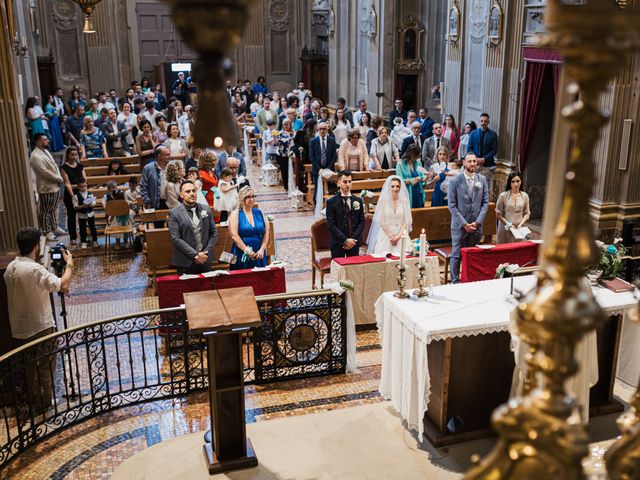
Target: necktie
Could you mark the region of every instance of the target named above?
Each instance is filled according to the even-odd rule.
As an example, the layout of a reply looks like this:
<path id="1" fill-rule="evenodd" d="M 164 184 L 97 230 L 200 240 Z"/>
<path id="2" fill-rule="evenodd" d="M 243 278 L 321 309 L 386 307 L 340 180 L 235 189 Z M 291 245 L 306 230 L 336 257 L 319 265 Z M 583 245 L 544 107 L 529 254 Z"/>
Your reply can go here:
<path id="1" fill-rule="evenodd" d="M 347 231 L 347 238 L 351 238 L 352 233 L 352 229 L 351 218 L 350 212 L 349 197 L 343 197 L 344 208 L 345 212 Z"/>
<path id="2" fill-rule="evenodd" d="M 414 137 L 414 143 L 420 147 L 421 146 L 420 143 L 419 137 L 415 136 L 417 137 Z"/>
<path id="3" fill-rule="evenodd" d="M 440 146 L 440 139 L 438 138 L 436 138 L 436 153 L 437 151 Z"/>
<path id="4" fill-rule="evenodd" d="M 327 156 L 326 153 L 326 148 L 325 139 L 321 137 L 321 163 L 322 167 L 325 167 L 326 165 Z"/>

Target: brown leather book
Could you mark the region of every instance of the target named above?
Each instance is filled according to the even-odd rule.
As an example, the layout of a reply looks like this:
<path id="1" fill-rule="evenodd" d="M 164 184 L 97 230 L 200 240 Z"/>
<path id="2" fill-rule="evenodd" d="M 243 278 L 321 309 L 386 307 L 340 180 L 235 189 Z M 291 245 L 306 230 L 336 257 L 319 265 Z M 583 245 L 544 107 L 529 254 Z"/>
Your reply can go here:
<path id="1" fill-rule="evenodd" d="M 611 290 L 616 293 L 619 293 L 629 291 L 633 291 L 635 287 L 631 284 L 620 278 L 617 277 L 612 279 L 600 279 L 599 282 L 601 285 Z"/>

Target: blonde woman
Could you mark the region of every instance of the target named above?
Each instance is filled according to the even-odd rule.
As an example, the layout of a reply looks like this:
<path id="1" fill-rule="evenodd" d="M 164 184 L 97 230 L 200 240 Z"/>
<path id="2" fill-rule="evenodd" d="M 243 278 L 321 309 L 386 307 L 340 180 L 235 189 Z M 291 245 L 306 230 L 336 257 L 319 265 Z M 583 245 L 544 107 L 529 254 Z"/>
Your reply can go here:
<path id="1" fill-rule="evenodd" d="M 101 130 L 95 127 L 93 118 L 90 116 L 85 116 L 83 122 L 83 129 L 80 136 L 80 143 L 82 146 L 82 159 L 93 158 L 104 158 L 108 157 L 105 138 Z"/>
<path id="2" fill-rule="evenodd" d="M 168 209 L 172 209 L 180 205 L 180 190 L 183 179 L 185 175 L 185 170 L 183 162 L 179 160 L 171 160 L 166 167 L 166 173 L 165 196 Z"/>
<path id="3" fill-rule="evenodd" d="M 262 212 L 255 207 L 255 192 L 249 187 L 243 187 L 238 194 L 238 208 L 229 215 L 229 228 L 234 244 L 231 251 L 237 258 L 236 263 L 230 266 L 231 270 L 249 269 L 266 266 L 267 262 L 266 248 L 269 241 L 269 231 L 268 224 Z"/>

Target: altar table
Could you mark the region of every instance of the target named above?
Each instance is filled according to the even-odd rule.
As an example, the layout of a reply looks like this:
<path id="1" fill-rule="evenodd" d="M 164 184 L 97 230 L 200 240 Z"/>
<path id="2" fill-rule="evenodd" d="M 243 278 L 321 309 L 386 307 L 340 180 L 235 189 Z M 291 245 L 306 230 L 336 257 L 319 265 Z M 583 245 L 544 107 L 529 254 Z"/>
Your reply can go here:
<path id="1" fill-rule="evenodd" d="M 352 300 L 354 317 L 357 325 L 375 323 L 375 313 L 374 302 L 383 292 L 396 291 L 398 287 L 397 280 L 399 274 L 397 267 L 399 260 L 387 258 L 368 263 L 353 263 L 340 266 L 335 260 L 331 262 L 331 276 L 337 281 L 349 280 L 353 282 L 354 290 L 350 295 Z M 426 261 L 425 277 L 427 286 L 435 286 L 441 284 L 438 258 L 433 252 L 429 252 Z M 407 258 L 406 283 L 406 288 L 417 288 L 418 258 Z M 359 259 L 367 256 L 351 257 L 343 259 L 352 262 L 358 262 Z"/>
<path id="2" fill-rule="evenodd" d="M 539 244 L 531 241 L 520 242 L 500 244 L 486 248 L 489 246 L 461 248 L 461 266 L 460 281 L 463 283 L 494 279 L 496 274 L 496 270 L 499 265 L 505 263 L 522 265 L 536 263 L 538 256 Z"/>
<path id="3" fill-rule="evenodd" d="M 181 280 L 179 275 L 162 276 L 156 279 L 160 308 L 167 308 L 179 306 L 184 303 L 183 294 L 189 292 L 195 292 L 216 289 L 223 289 L 247 286 L 253 287 L 255 296 L 282 293 L 286 293 L 285 269 L 277 267 L 268 267 L 264 269 L 254 270 L 250 269 L 230 271 L 226 273 L 221 273 L 213 277 L 204 277 L 200 275 L 196 278 L 190 278 Z"/>
<path id="4" fill-rule="evenodd" d="M 491 410 L 508 400 L 515 355 L 509 350 L 510 339 L 509 328 L 510 316 L 516 305 L 509 293 L 511 279 L 499 279 L 475 283 L 439 286 L 433 289 L 433 296 L 420 299 L 397 299 L 390 293 L 384 293 L 375 304 L 377 325 L 382 345 L 382 361 L 380 387 L 380 394 L 389 400 L 411 429 L 416 430 L 421 440 L 425 432 L 433 444 L 437 446 L 455 442 L 453 433 L 488 428 Z M 615 317 L 609 323 L 602 341 L 599 334 L 597 344 L 600 381 L 591 391 L 592 399 L 595 391 L 611 402 L 613 385 L 613 367 L 621 318 Z M 631 292 L 616 294 L 601 287 L 594 287 L 595 298 L 608 316 L 622 315 L 637 306 L 637 302 Z M 515 289 L 525 292 L 535 286 L 535 276 L 514 277 Z M 468 435 L 463 440 L 468 440 L 475 437 Z M 610 366 L 602 367 L 606 360 Z M 594 372 L 582 372 L 587 376 Z"/>

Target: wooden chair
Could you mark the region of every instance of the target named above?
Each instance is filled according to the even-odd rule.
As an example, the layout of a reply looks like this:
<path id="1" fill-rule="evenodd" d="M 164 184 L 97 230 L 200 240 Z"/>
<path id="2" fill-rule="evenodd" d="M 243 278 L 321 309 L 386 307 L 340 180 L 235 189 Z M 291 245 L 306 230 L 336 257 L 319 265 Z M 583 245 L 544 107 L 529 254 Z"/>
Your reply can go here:
<path id="1" fill-rule="evenodd" d="M 331 257 L 317 258 L 316 253 L 330 252 L 330 246 L 331 238 L 326 219 L 323 218 L 315 222 L 311 227 L 311 251 L 312 273 L 312 288 L 315 289 L 316 270 L 320 271 L 320 288 L 323 288 L 323 283 L 324 275 L 330 271 Z"/>
<path id="2" fill-rule="evenodd" d="M 172 274 L 177 271 L 170 265 L 173 251 L 173 244 L 168 229 L 164 228 L 157 229 L 149 228 L 145 233 L 146 255 L 146 262 L 151 283 L 154 293 L 157 293 L 155 278 L 159 275 Z"/>
<path id="3" fill-rule="evenodd" d="M 110 223 L 114 217 L 123 216 L 129 217 L 130 212 L 129 210 L 129 206 L 125 200 L 113 200 L 105 203 L 105 211 L 107 223 L 104 231 L 105 237 L 105 253 L 108 259 L 110 258 L 110 240 L 112 235 L 123 235 L 125 239 L 131 238 L 134 232 L 134 229 L 132 225 L 117 226 L 111 226 Z"/>

